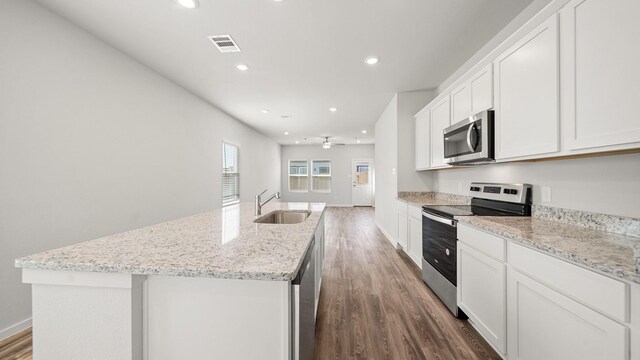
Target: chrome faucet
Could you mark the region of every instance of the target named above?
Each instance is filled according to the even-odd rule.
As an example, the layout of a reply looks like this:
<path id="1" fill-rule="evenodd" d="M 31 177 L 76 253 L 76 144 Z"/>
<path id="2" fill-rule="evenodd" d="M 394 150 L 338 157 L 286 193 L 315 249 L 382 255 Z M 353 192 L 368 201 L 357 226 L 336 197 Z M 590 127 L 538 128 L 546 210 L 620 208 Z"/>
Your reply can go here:
<path id="1" fill-rule="evenodd" d="M 255 215 L 257 216 L 261 215 L 262 209 L 263 206 L 274 198 L 279 199 L 281 198 L 280 192 L 276 192 L 263 201 L 262 202 L 261 197 L 267 190 L 266 188 L 264 191 L 255 197 Z"/>

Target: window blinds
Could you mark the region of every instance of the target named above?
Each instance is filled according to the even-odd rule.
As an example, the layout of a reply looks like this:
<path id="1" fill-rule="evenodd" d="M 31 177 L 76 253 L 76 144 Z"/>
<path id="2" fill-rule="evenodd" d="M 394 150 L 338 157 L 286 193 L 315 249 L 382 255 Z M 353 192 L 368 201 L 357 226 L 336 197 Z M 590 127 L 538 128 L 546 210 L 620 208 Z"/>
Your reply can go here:
<path id="1" fill-rule="evenodd" d="M 234 145 L 226 143 L 223 143 L 223 154 L 222 177 L 222 198 L 223 206 L 239 202 L 239 180 L 238 157 L 238 147 Z"/>

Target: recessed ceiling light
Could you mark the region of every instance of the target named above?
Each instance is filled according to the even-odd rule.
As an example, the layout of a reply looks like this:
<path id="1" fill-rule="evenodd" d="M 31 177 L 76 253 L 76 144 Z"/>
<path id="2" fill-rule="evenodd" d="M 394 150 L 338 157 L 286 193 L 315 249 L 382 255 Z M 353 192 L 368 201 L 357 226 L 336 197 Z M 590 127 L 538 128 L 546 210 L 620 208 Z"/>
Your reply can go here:
<path id="1" fill-rule="evenodd" d="M 370 65 L 374 65 L 378 63 L 379 62 L 379 58 L 376 56 L 370 56 L 365 59 L 365 62 Z"/>
<path id="2" fill-rule="evenodd" d="M 186 8 L 191 9 L 195 8 L 199 6 L 199 4 L 198 0 L 177 0 L 178 3 L 182 6 Z"/>
<path id="3" fill-rule="evenodd" d="M 334 112 L 338 111 L 337 110 L 337 108 L 333 107 L 329 108 L 329 111 Z"/>
<path id="4" fill-rule="evenodd" d="M 249 68 L 249 66 L 245 64 L 240 64 L 236 65 L 236 68 L 241 71 L 247 71 Z"/>
<path id="5" fill-rule="evenodd" d="M 284 135 L 289 135 L 289 132 L 284 132 Z"/>
<path id="6" fill-rule="evenodd" d="M 299 141 L 295 141 L 296 144 L 299 144 Z M 275 0 L 278 1 L 282 1 L 280 0 Z"/>
<path id="7" fill-rule="evenodd" d="M 368 132 L 365 130 L 360 131 L 364 134 L 365 134 Z"/>
<path id="8" fill-rule="evenodd" d="M 355 142 L 359 143 L 362 141 L 358 140 Z"/>
<path id="9" fill-rule="evenodd" d="M 264 109 L 260 111 L 265 114 L 269 113 L 269 110 L 268 109 Z"/>

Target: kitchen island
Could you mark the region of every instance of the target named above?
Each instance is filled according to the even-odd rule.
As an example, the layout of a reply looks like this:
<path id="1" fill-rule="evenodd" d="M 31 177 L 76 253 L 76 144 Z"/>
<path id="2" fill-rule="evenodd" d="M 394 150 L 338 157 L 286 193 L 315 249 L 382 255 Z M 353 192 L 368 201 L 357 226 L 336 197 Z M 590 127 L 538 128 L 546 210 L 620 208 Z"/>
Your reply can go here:
<path id="1" fill-rule="evenodd" d="M 254 204 L 244 203 L 37 254 L 16 260 L 16 266 L 23 268 L 23 282 L 32 284 L 34 355 L 36 359 L 175 359 L 179 358 L 264 359 L 291 359 L 309 347 L 301 336 L 301 305 L 296 303 L 299 290 L 295 285 L 302 265 L 308 267 L 306 284 L 312 276 L 312 295 L 298 300 L 311 304 L 314 318 L 319 293 L 324 255 L 324 203 L 268 203 L 263 210 L 264 217 L 254 217 Z M 255 223 L 256 219 L 266 219 L 272 211 L 301 212 L 308 216 L 303 222 L 292 224 Z"/>

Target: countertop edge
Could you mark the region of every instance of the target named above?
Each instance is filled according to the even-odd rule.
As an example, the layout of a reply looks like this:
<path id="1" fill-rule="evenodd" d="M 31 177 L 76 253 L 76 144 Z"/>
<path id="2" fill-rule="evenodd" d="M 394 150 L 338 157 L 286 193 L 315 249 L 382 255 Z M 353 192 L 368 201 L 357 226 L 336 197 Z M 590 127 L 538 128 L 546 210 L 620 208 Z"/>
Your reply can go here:
<path id="1" fill-rule="evenodd" d="M 494 235 L 514 241 L 519 244 L 536 251 L 538 251 L 553 257 L 583 268 L 590 270 L 602 275 L 618 280 L 624 280 L 638 284 L 640 284 L 640 273 L 630 273 L 626 271 L 618 269 L 609 265 L 603 264 L 588 258 L 579 256 L 574 254 L 570 254 L 547 245 L 540 244 L 519 236 L 510 233 L 506 233 L 487 226 L 482 226 L 467 220 L 465 216 L 456 216 L 455 219 L 464 224 L 478 230 L 488 232 Z M 564 225 L 572 226 L 567 224 Z"/>

